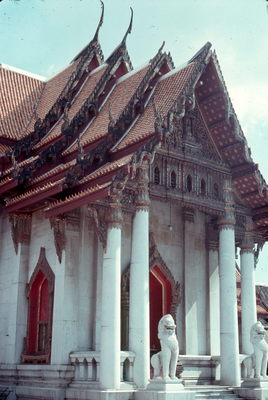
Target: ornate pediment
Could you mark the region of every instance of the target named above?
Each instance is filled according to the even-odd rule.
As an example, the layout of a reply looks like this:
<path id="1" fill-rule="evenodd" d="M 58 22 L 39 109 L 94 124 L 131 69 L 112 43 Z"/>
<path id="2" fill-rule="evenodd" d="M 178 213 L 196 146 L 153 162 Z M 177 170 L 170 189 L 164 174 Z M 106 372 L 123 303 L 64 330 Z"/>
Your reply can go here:
<path id="1" fill-rule="evenodd" d="M 204 161 L 222 164 L 222 160 L 218 151 L 212 140 L 197 105 L 194 110 L 190 111 L 182 118 L 177 118 L 175 114 L 173 116 L 172 124 L 170 124 L 170 131 L 165 140 L 162 146 L 163 149 L 178 153 L 178 157 L 182 155 L 187 157 Z"/>

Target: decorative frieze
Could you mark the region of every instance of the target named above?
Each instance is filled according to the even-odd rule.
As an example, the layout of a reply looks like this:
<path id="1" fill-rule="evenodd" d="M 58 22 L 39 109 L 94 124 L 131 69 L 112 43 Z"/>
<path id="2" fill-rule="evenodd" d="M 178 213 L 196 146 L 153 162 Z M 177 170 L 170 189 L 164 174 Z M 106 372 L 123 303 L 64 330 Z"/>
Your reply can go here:
<path id="1" fill-rule="evenodd" d="M 27 243 L 27 245 L 30 241 L 31 229 L 32 215 L 30 214 L 25 213 L 21 214 L 9 214 L 9 220 L 11 227 L 11 231 L 14 247 L 16 254 L 18 253 L 18 247 L 19 243 Z"/>

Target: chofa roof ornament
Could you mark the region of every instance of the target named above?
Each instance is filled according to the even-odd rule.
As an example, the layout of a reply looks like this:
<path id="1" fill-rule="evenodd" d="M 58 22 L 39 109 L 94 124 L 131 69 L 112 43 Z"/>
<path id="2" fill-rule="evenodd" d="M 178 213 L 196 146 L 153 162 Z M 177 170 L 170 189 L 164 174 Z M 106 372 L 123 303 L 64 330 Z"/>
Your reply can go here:
<path id="1" fill-rule="evenodd" d="M 92 47 L 96 47 L 99 46 L 98 41 L 98 36 L 101 25 L 102 26 L 104 18 L 104 4 L 102 0 L 100 0 L 101 6 L 101 10 L 102 8 L 100 19 L 95 33 L 93 38 L 75 57 L 72 61 L 73 62 L 85 55 Z"/>

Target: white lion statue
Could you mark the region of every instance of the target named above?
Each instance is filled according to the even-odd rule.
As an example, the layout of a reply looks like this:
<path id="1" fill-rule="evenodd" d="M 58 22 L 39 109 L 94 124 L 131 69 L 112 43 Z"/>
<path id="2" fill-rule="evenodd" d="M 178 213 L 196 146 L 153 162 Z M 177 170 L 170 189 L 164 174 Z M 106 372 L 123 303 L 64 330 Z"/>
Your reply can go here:
<path id="1" fill-rule="evenodd" d="M 246 370 L 246 377 L 251 379 L 254 371 L 254 378 L 267 377 L 267 372 L 268 350 L 267 335 L 263 326 L 261 322 L 259 321 L 252 325 L 250 332 L 250 340 L 253 346 L 254 352 L 253 354 L 247 357 L 243 360 L 243 364 Z"/>
<path id="2" fill-rule="evenodd" d="M 179 351 L 179 347 L 177 338 L 175 332 L 176 326 L 173 317 L 169 314 L 163 316 L 160 320 L 158 324 L 158 337 L 160 341 L 161 347 L 161 351 L 151 357 L 151 363 L 154 370 L 154 374 L 153 378 L 157 379 L 170 380 L 179 380 L 176 376 L 176 370 Z"/>

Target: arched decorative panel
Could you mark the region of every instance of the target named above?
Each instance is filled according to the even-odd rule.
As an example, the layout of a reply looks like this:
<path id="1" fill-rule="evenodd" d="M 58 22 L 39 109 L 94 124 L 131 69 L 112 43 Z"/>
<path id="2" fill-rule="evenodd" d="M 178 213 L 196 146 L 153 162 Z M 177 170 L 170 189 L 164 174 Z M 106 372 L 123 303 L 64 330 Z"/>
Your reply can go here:
<path id="1" fill-rule="evenodd" d="M 22 355 L 22 362 L 26 363 L 41 364 L 41 363 L 46 364 L 50 362 L 51 349 L 52 329 L 53 306 L 54 288 L 54 274 L 47 261 L 45 253 L 45 248 L 41 248 L 38 262 L 32 276 L 27 288 L 28 308 L 27 336 L 25 339 L 24 349 Z"/>

